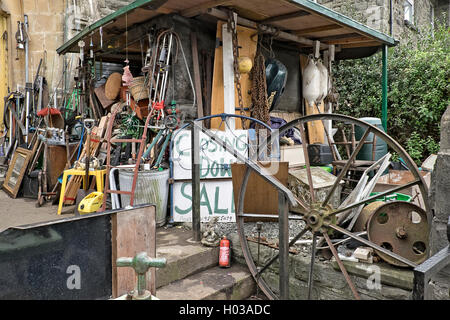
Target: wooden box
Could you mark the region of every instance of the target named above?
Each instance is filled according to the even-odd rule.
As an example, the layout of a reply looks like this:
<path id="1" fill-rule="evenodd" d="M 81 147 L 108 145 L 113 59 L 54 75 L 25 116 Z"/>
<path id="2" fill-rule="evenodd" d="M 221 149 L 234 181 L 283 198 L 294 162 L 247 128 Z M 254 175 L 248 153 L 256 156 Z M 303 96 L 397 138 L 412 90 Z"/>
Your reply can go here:
<path id="1" fill-rule="evenodd" d="M 244 213 L 263 214 L 269 214 L 271 215 L 278 214 L 278 190 L 263 178 L 254 172 L 253 171 L 250 175 L 245 194 Z M 234 202 L 237 213 L 240 190 L 246 167 L 246 165 L 242 163 L 232 163 L 231 165 L 233 186 Z M 288 162 L 278 162 L 278 170 L 274 175 L 283 185 L 287 186 L 288 174 Z M 270 162 L 260 162 L 259 164 L 268 169 Z M 247 218 L 245 221 L 253 221 Z"/>

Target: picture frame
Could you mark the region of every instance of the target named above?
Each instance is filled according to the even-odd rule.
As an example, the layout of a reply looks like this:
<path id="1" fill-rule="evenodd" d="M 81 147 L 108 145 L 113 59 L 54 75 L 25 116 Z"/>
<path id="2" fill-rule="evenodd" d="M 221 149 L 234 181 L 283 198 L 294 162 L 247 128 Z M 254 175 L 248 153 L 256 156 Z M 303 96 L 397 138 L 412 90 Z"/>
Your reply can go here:
<path id="1" fill-rule="evenodd" d="M 33 154 L 34 151 L 19 147 L 16 150 L 11 161 L 3 184 L 3 188 L 12 198 L 16 198 L 18 193 L 29 162 Z"/>

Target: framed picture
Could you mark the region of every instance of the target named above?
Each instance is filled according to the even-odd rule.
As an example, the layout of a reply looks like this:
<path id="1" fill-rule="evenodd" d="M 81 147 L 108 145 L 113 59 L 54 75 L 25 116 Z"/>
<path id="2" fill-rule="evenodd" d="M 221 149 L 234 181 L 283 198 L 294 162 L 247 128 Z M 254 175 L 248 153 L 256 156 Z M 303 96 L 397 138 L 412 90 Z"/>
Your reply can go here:
<path id="1" fill-rule="evenodd" d="M 25 173 L 33 153 L 33 151 L 18 147 L 14 154 L 8 169 L 3 186 L 3 188 L 11 197 L 16 198 Z"/>

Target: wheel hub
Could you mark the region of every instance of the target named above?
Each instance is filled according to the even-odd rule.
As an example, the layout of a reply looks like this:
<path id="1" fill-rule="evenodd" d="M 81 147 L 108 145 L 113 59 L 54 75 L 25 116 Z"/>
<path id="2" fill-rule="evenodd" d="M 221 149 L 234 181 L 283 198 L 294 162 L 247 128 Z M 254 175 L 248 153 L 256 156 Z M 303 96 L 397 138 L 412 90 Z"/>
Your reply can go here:
<path id="1" fill-rule="evenodd" d="M 335 222 L 335 218 L 332 214 L 332 207 L 329 205 L 322 207 L 321 203 L 313 203 L 309 211 L 304 217 L 306 223 L 313 233 L 322 232 L 327 232 L 327 225 Z"/>

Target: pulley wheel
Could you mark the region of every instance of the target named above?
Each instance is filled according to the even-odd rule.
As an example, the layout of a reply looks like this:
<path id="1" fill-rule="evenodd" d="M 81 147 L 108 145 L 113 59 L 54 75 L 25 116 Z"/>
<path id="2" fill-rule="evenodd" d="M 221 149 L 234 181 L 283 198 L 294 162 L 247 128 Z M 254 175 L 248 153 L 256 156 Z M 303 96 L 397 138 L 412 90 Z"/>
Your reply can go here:
<path id="1" fill-rule="evenodd" d="M 368 237 L 370 241 L 411 261 L 418 265 L 427 259 L 429 251 L 429 225 L 426 212 L 421 208 L 409 202 L 396 201 L 394 202 L 389 202 L 377 208 L 367 222 L 367 227 Z M 389 256 L 382 252 L 375 250 L 380 257 L 385 261 L 396 266 L 406 267 L 407 265 Z"/>

